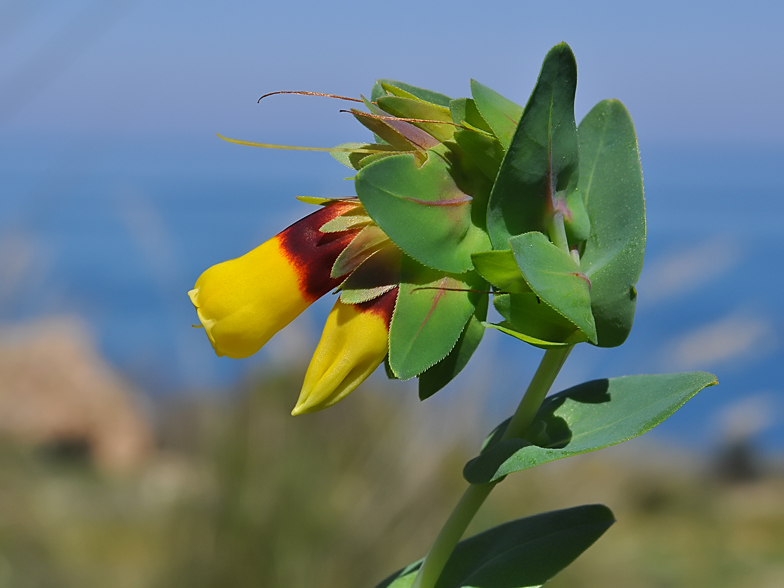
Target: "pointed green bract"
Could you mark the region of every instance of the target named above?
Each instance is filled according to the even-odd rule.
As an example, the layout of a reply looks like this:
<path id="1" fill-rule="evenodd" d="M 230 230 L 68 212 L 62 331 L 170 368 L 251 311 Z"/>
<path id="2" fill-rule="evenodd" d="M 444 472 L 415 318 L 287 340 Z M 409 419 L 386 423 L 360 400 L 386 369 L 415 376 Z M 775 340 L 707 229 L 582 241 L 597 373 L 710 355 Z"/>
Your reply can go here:
<path id="1" fill-rule="evenodd" d="M 398 149 L 389 144 L 379 143 L 344 143 L 335 147 L 342 149 L 357 149 L 357 152 L 345 151 L 334 151 L 330 153 L 335 159 L 347 167 L 357 170 L 371 161 L 389 155 L 398 154 L 402 152 L 413 152 L 413 146 L 410 151 Z M 366 151 L 375 151 L 375 153 L 369 153 Z"/>
<path id="2" fill-rule="evenodd" d="M 592 283 L 592 305 L 597 328 L 598 346 L 611 347 L 623 344 L 632 326 L 636 302 L 635 285 L 641 272 L 646 236 L 645 207 L 641 169 L 636 136 L 632 120 L 624 106 L 616 100 L 606 100 L 596 105 L 582 121 L 579 128 L 581 168 L 579 184 L 590 220 L 591 230 L 581 260 L 581 266 Z"/>
<path id="3" fill-rule="evenodd" d="M 492 135 L 493 131 L 482 116 L 477 107 L 475 101 L 469 98 L 459 98 L 451 101 L 449 107 L 452 117 L 452 121 L 457 124 L 468 125 Z"/>
<path id="4" fill-rule="evenodd" d="M 540 408 L 535 423 L 543 423 L 537 439 L 531 439 L 543 445 L 536 445 L 525 439 L 509 439 L 489 444 L 482 454 L 468 463 L 464 470 L 464 476 L 470 483 L 479 484 L 499 479 L 510 473 L 530 468 L 548 462 L 604 448 L 637 437 L 664 421 L 686 402 L 701 390 L 718 382 L 714 375 L 703 372 L 676 374 L 631 376 L 591 381 L 574 387 L 547 398 Z M 505 423 L 495 431 L 495 437 L 499 439 L 505 428 Z"/>
<path id="5" fill-rule="evenodd" d="M 377 101 L 380 108 L 391 115 L 406 118 L 443 121 L 449 124 L 441 124 L 426 122 L 415 122 L 411 123 L 427 132 L 440 141 L 451 140 L 455 130 L 449 108 L 436 105 L 416 99 L 396 96 L 382 96 Z"/>
<path id="6" fill-rule="evenodd" d="M 546 304 L 567 319 L 583 332 L 590 341 L 596 341 L 596 330 L 591 309 L 591 284 L 572 257 L 551 243 L 542 233 L 530 232 L 509 239 L 516 262 L 532 291 Z"/>
<path id="7" fill-rule="evenodd" d="M 523 113 L 523 108 L 488 87 L 481 84 L 475 80 L 471 80 L 471 92 L 477 109 L 505 150 L 509 149 L 511 144 L 519 121 Z"/>
<path id="8" fill-rule="evenodd" d="M 548 340 L 536 338 L 521 331 L 516 330 L 514 326 L 506 321 L 497 324 L 491 323 L 485 323 L 485 327 L 499 331 L 516 338 L 533 346 L 543 349 L 548 349 L 558 347 L 564 347 L 572 344 L 573 343 L 548 341 Z"/>
<path id="9" fill-rule="evenodd" d="M 371 96 L 372 101 L 377 101 L 378 98 L 387 94 L 391 94 L 403 97 L 413 97 L 428 102 L 448 108 L 452 99 L 444 94 L 421 88 L 403 82 L 387 79 L 380 79 L 375 82 Z"/>
<path id="10" fill-rule="evenodd" d="M 490 250 L 492 251 L 479 252 L 472 255 L 472 261 L 477 272 L 487 281 L 500 290 L 506 293 L 525 293 L 531 291 L 520 270 L 515 259 L 514 254 L 511 250 Z"/>
<path id="11" fill-rule="evenodd" d="M 492 135 L 470 129 L 457 129 L 454 134 L 454 141 L 476 164 L 481 171 L 489 180 L 493 181 L 496 177 L 502 161 L 504 153 L 503 149 L 499 141 Z"/>
<path id="12" fill-rule="evenodd" d="M 428 268 L 404 255 L 401 264 L 400 288 L 390 328 L 389 358 L 392 370 L 401 379 L 407 379 L 420 374 L 446 357 L 455 346 L 469 320 L 487 289 L 487 284 L 473 272 L 460 275 L 451 275 Z"/>
<path id="13" fill-rule="evenodd" d="M 526 106 L 498 174 L 489 201 L 487 225 L 494 248 L 507 250 L 509 237 L 531 231 L 547 232 L 548 216 L 556 202 L 556 193 L 566 189 L 571 177 L 578 169 L 578 138 L 574 115 L 574 101 L 577 78 L 576 62 L 569 46 L 562 43 L 553 48 L 546 56 L 535 88 Z M 480 110 L 482 105 L 477 101 Z"/>
<path id="14" fill-rule="evenodd" d="M 320 227 L 318 231 L 325 233 L 340 232 L 363 227 L 371 223 L 372 219 L 364 212 L 361 207 L 357 206 L 356 208 L 332 219 Z"/>
<path id="15" fill-rule="evenodd" d="M 434 588 L 538 588 L 571 563 L 600 537 L 615 521 L 612 512 L 604 505 L 585 505 L 572 508 L 544 513 L 506 523 L 459 542 Z M 376 588 L 410 588 L 422 562 L 416 562 L 381 582 Z"/>
<path id="16" fill-rule="evenodd" d="M 455 346 L 445 358 L 435 365 L 428 369 L 419 376 L 419 396 L 421 400 L 428 398 L 444 387 L 459 374 L 466 365 L 482 340 L 485 329 L 483 321 L 486 319 L 488 306 L 488 295 L 482 295 L 477 304 L 475 312 L 470 318 Z"/>
<path id="17" fill-rule="evenodd" d="M 412 156 L 404 155 L 389 157 L 365 167 L 357 174 L 355 182 L 356 191 L 367 212 L 396 245 L 422 264 L 447 272 L 462 273 L 472 269 L 471 253 L 489 249 L 490 245 L 486 232 L 476 223 L 484 221 L 482 213 L 484 195 L 468 194 L 458 184 L 454 176 L 455 172 L 442 156 L 431 151 L 425 164 L 418 168 Z M 479 210 L 472 208 L 478 200 Z M 481 197 L 475 201 L 473 196 Z"/>

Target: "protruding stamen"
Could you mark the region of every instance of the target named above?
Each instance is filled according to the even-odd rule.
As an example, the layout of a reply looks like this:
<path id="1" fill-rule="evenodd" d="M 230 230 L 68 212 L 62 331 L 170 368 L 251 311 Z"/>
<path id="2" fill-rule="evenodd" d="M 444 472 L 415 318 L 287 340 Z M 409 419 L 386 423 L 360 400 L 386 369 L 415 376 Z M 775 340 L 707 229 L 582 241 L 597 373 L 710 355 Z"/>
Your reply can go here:
<path id="1" fill-rule="evenodd" d="M 263 95 L 258 99 L 257 103 L 260 103 L 261 100 L 272 95 L 285 94 L 326 97 L 361 103 L 363 100 L 354 98 L 331 94 L 325 93 L 305 91 L 275 91 Z"/>

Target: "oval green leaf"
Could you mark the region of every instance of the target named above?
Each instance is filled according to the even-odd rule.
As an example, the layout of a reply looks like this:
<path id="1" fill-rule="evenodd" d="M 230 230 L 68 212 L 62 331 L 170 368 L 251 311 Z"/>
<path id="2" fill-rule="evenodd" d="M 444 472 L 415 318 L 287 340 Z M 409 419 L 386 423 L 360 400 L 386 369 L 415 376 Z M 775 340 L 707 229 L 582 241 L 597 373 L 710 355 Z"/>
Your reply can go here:
<path id="1" fill-rule="evenodd" d="M 575 58 L 569 46 L 563 43 L 550 50 L 545 59 L 536 85 L 521 118 L 500 168 L 489 200 L 487 220 L 488 230 L 495 249 L 507 249 L 509 237 L 531 231 L 545 231 L 545 217 L 547 206 L 553 206 L 556 192 L 565 190 L 571 177 L 578 169 L 578 138 L 574 115 L 574 101 L 577 79 L 577 72 Z M 479 100 L 475 97 L 481 113 L 482 107 Z"/>
<path id="2" fill-rule="evenodd" d="M 629 440 L 643 434 L 665 420 L 702 389 L 717 384 L 716 376 L 703 372 L 631 376 L 591 381 L 574 387 L 547 398 L 539 410 L 534 426 L 539 427 L 537 445 L 528 440 L 518 438 L 488 443 L 482 454 L 467 463 L 464 469 L 464 477 L 471 483 L 479 484 L 497 480 L 506 475 L 552 461 L 597 450 Z M 503 423 L 492 435 L 499 440 L 507 424 Z"/>
<path id="3" fill-rule="evenodd" d="M 547 348 L 586 341 L 586 337 L 569 321 L 542 301 L 532 292 L 526 293 L 496 295 L 493 302 L 496 309 L 506 320 L 494 328 L 540 348 Z"/>
<path id="4" fill-rule="evenodd" d="M 355 182 L 356 191 L 367 212 L 388 236 L 405 252 L 424 265 L 451 273 L 462 273 L 473 269 L 470 254 L 491 248 L 487 234 L 477 223 L 483 211 L 474 209 L 474 194 L 466 193 L 464 184 L 458 185 L 453 167 L 440 155 L 430 150 L 427 161 L 419 168 L 411 155 L 403 155 L 388 157 L 365 167 L 357 174 Z"/>
<path id="5" fill-rule="evenodd" d="M 614 522 L 614 515 L 605 505 L 585 505 L 572 508 L 544 513 L 506 523 L 458 543 L 434 588 L 538 588 L 570 564 L 599 538 Z M 422 561 L 410 565 L 378 584 L 376 588 L 408 588 L 412 585 Z"/>
<path id="6" fill-rule="evenodd" d="M 475 80 L 471 80 L 471 90 L 475 106 L 501 144 L 504 150 L 507 150 L 512 142 L 518 123 L 523 113 L 523 108 L 486 86 Z"/>
<path id="7" fill-rule="evenodd" d="M 596 342 L 596 329 L 591 308 L 591 283 L 583 273 L 575 260 L 567 253 L 550 242 L 546 236 L 538 232 L 529 232 L 509 239 L 516 262 L 525 280 L 533 291 L 542 301 L 577 327 L 591 342 Z"/>
<path id="8" fill-rule="evenodd" d="M 634 288 L 642 268 L 646 236 L 645 206 L 641 168 L 634 125 L 625 107 L 618 100 L 606 100 L 596 105 L 581 122 L 579 127 L 581 168 L 579 186 L 590 220 L 590 233 L 581 260 L 581 266 L 592 283 L 592 306 L 596 324 L 599 347 L 611 347 L 619 345 L 625 341 L 632 326 L 636 302 L 636 292 Z"/>
<path id="9" fill-rule="evenodd" d="M 479 252 L 472 255 L 472 261 L 477 272 L 486 280 L 505 293 L 523 293 L 531 291 L 518 266 L 512 250 L 490 250 L 492 251 Z"/>
<path id="10" fill-rule="evenodd" d="M 455 346 L 445 358 L 438 363 L 428 369 L 419 376 L 419 384 L 418 389 L 420 400 L 425 400 L 443 388 L 457 376 L 467 364 L 483 338 L 488 305 L 488 295 L 484 294 L 480 299 L 473 314 L 466 325 Z"/>
<path id="11" fill-rule="evenodd" d="M 488 286 L 477 274 L 471 272 L 460 275 L 452 275 L 427 268 L 404 254 L 401 265 L 401 283 L 396 305 L 390 327 L 389 363 L 395 375 L 404 380 L 418 375 L 445 358 L 455 346 L 469 319 L 474 313 Z"/>

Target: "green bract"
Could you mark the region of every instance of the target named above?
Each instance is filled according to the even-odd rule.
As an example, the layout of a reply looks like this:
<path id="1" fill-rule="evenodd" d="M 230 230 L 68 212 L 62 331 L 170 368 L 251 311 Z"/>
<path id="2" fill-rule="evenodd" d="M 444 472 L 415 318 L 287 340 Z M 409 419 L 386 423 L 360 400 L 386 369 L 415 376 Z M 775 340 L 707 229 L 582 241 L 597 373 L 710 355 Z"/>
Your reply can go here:
<path id="1" fill-rule="evenodd" d="M 346 144 L 335 157 L 356 170 L 355 189 L 363 208 L 361 215 L 338 223 L 374 223 L 365 230 L 367 240 L 388 238 L 404 253 L 402 287 L 390 333 L 389 366 L 396 377 L 405 378 L 424 375 L 420 393 L 425 398 L 445 385 L 465 364 L 481 338 L 481 330 L 485 325 L 541 348 L 554 348 L 583 341 L 608 348 L 623 343 L 631 327 L 645 243 L 645 220 L 641 170 L 633 124 L 619 101 L 601 101 L 577 127 L 573 113 L 578 70 L 570 46 L 561 43 L 548 53 L 525 109 L 476 81 L 471 81 L 471 98 L 455 98 L 392 80 L 378 80 L 365 104 L 367 111 L 352 109 L 356 119 L 375 134 L 375 142 Z M 374 286 L 361 284 L 362 271 L 343 287 L 343 300 L 356 301 L 372 296 Z M 481 292 L 489 292 L 504 322 L 486 324 Z M 352 263 L 350 250 L 338 262 Z"/>

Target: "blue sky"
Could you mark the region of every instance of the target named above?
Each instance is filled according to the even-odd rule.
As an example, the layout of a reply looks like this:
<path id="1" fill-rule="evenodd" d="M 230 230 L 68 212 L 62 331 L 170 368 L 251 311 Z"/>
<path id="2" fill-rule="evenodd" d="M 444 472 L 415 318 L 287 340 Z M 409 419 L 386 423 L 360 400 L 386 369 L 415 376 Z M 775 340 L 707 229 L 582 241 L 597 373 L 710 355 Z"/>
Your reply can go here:
<path id="1" fill-rule="evenodd" d="M 524 104 L 545 52 L 562 39 L 573 45 L 579 64 L 578 115 L 584 114 L 595 102 L 608 97 L 621 98 L 635 117 L 641 142 L 782 144 L 784 93 L 784 3 L 770 1 L 716 2 L 665 0 L 653 3 L 595 0 L 591 2 L 414 2 L 289 2 L 97 1 L 7 0 L 0 2 L 0 101 L 0 134 L 169 134 L 209 136 L 216 132 L 258 140 L 307 142 L 354 139 L 357 127 L 333 100 L 279 97 L 257 106 L 254 100 L 264 92 L 281 89 L 305 89 L 353 95 L 368 91 L 375 77 L 397 78 L 456 96 L 466 94 L 472 77 Z"/>
<path id="2" fill-rule="evenodd" d="M 346 195 L 345 169 L 323 154 L 264 151 L 222 143 L 214 133 L 252 141 L 323 146 L 369 137 L 335 100 L 280 95 L 255 104 L 261 94 L 276 90 L 311 90 L 355 96 L 369 92 L 376 77 L 399 79 L 457 97 L 467 95 L 472 77 L 522 104 L 528 99 L 544 55 L 556 42 L 567 41 L 575 51 L 579 70 L 577 118 L 602 98 L 624 101 L 636 122 L 645 173 L 649 239 L 635 330 L 621 351 L 575 350 L 563 379 L 566 386 L 591 377 L 700 368 L 717 371 L 722 383 L 708 398 L 688 403 L 679 426 L 696 444 L 716 428 L 706 412 L 735 409 L 733 402 L 772 398 L 768 414 L 784 419 L 780 388 L 781 276 L 778 250 L 784 210 L 779 170 L 784 153 L 784 2 L 719 3 L 698 1 L 620 2 L 359 2 L 202 2 L 135 0 L 0 0 L 0 175 L 6 182 L 0 205 L 0 320 L 76 312 L 96 327 L 100 349 L 127 374 L 159 377 L 158 369 L 182 382 L 222 382 L 257 364 L 216 359 L 202 334 L 188 327 L 196 318 L 184 294 L 208 265 L 244 253 L 310 209 L 293 201 L 295 195 Z M 264 349 L 275 360 L 314 343 L 330 301 L 323 299 L 320 314 L 306 313 Z M 27 247 L 29 260 L 11 304 L 7 276 L 19 271 L 19 242 Z M 491 333 L 483 344 L 487 370 L 495 344 Z M 780 427 L 767 444 L 784 448 L 784 431 Z"/>

